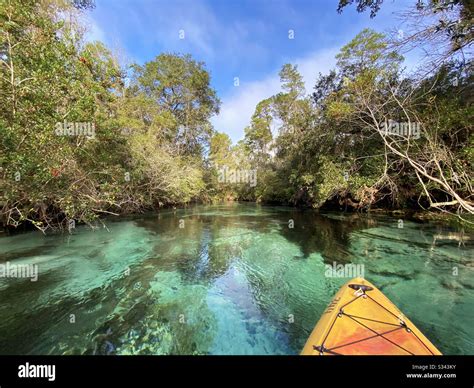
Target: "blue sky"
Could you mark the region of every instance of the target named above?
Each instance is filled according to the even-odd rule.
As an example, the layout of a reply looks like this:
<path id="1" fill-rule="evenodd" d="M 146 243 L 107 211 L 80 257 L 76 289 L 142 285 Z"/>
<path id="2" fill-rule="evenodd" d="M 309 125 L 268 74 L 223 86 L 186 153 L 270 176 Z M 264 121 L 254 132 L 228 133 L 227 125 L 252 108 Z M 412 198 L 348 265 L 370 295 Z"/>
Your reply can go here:
<path id="1" fill-rule="evenodd" d="M 415 2 L 407 0 L 386 0 L 376 18 L 370 19 L 369 12 L 358 14 L 353 6 L 347 7 L 341 15 L 337 13 L 337 0 L 136 0 L 96 0 L 96 8 L 87 15 L 88 32 L 87 40 L 102 40 L 125 61 L 143 63 L 164 52 L 190 53 L 196 60 L 203 61 L 211 75 L 211 81 L 222 102 L 221 113 L 212 119 L 215 129 L 229 134 L 234 142 L 241 139 L 257 102 L 274 94 L 279 90 L 278 71 L 284 63 L 296 63 L 305 80 L 307 92 L 311 92 L 319 71 L 325 73 L 334 66 L 336 53 L 360 31 L 367 26 L 381 32 L 399 28 L 401 22 L 394 14 Z M 289 39 L 289 30 L 294 30 L 294 39 Z M 239 86 L 234 85 L 235 76 L 239 78 Z M 180 39 L 180 31 L 184 31 L 184 39 Z"/>

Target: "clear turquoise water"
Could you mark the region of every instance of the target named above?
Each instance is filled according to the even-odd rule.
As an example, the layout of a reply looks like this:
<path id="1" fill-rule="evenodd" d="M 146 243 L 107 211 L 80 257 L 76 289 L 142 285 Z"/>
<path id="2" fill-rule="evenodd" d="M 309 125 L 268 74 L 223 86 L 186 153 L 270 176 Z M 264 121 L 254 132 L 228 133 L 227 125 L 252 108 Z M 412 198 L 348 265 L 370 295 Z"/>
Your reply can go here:
<path id="1" fill-rule="evenodd" d="M 80 226 L 70 235 L 47 236 L 34 232 L 0 238 L 0 263 L 38 264 L 39 276 L 37 283 L 26 279 L 0 278 L 0 354 L 297 354 L 332 296 L 348 278 L 325 277 L 325 264 L 364 264 L 366 278 L 373 282 L 446 354 L 474 354 L 474 235 L 445 226 L 405 220 L 401 230 L 395 217 L 322 214 L 279 207 L 268 207 L 251 204 L 230 204 L 197 207 L 107 223 L 108 229 L 93 230 Z M 289 220 L 293 220 L 295 228 L 289 228 Z"/>

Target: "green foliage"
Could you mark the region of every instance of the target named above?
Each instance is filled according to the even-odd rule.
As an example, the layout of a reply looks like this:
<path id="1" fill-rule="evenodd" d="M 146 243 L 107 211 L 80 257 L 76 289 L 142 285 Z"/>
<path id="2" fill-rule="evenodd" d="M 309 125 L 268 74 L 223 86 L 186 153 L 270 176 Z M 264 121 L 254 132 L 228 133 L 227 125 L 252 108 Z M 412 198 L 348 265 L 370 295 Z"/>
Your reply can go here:
<path id="1" fill-rule="evenodd" d="M 141 134 L 135 134 L 131 136 L 130 141 L 132 175 L 130 179 L 133 183 L 131 189 L 134 193 L 134 199 L 144 206 L 157 203 L 158 205 L 169 204 L 186 203 L 197 197 L 204 188 L 203 173 L 199 162 L 189 157 L 171 155 L 156 137 L 152 132 Z"/>
<path id="2" fill-rule="evenodd" d="M 27 220 L 42 230 L 66 226 L 69 219 L 89 223 L 105 212 L 123 213 L 171 204 L 184 203 L 203 197 L 205 188 L 203 152 L 213 131 L 208 119 L 219 110 L 219 101 L 210 85 L 210 76 L 201 64 L 186 55 L 163 54 L 143 66 L 132 66 L 131 72 L 121 67 L 113 54 L 100 42 L 82 44 L 80 27 L 66 15 L 91 6 L 93 1 L 62 2 L 2 1 L 0 5 L 1 36 L 0 99 L 0 209 L 3 223 L 13 225 Z M 93 133 L 57 134 L 64 124 L 68 129 L 71 123 L 88 123 Z M 126 82 L 127 72 L 132 81 Z"/>
<path id="3" fill-rule="evenodd" d="M 188 55 L 164 53 L 147 63 L 124 68 L 109 49 L 101 42 L 83 43 L 80 26 L 66 16 L 94 6 L 92 1 L 57 1 L 0 0 L 0 215 L 4 224 L 15 225 L 26 220 L 43 230 L 65 225 L 72 219 L 88 223 L 105 213 L 125 213 L 200 200 L 209 201 L 234 199 L 275 202 L 316 207 L 346 205 L 360 210 L 376 206 L 429 206 L 434 198 L 444 203 L 455 197 L 451 189 L 472 204 L 472 183 L 474 152 L 472 93 L 472 58 L 464 58 L 462 62 L 448 61 L 424 79 L 409 79 L 401 73 L 402 56 L 392 48 L 384 35 L 368 29 L 362 31 L 337 54 L 336 68 L 318 78 L 311 97 L 306 95 L 303 79 L 296 66 L 286 63 L 280 70 L 281 91 L 257 104 L 243 140 L 234 146 L 227 135 L 215 132 L 210 123 L 211 117 L 219 112 L 220 103 L 205 66 Z M 423 137 L 406 144 L 395 139 L 387 144 L 377 126 L 388 119 L 404 121 L 407 117 L 423 124 Z M 222 168 L 235 173 L 253 174 L 253 182 L 234 182 L 222 178 Z M 72 130 L 71 123 L 88 123 L 93 133 L 58 134 L 58 129 Z M 472 9 L 462 1 L 453 3 L 463 11 L 460 24 L 472 21 Z M 359 11 L 369 8 L 376 14 L 381 1 L 357 1 Z M 424 188 L 413 166 L 422 166 L 434 179 L 425 179 Z M 470 34 L 461 38 L 464 45 L 472 39 Z M 341 9 L 354 1 L 340 1 Z M 399 153 L 387 151 L 395 143 Z M 441 180 L 450 181 L 451 187 L 440 185 Z M 431 6 L 445 6 L 433 0 Z"/>
<path id="4" fill-rule="evenodd" d="M 384 35 L 365 28 L 353 40 L 343 47 L 337 57 L 337 67 L 327 75 L 319 75 L 311 100 L 305 97 L 301 77 L 294 66 L 284 65 L 280 73 L 283 91 L 259 103 L 245 136 L 249 159 L 259 171 L 259 182 L 253 193 L 253 199 L 317 207 L 330 206 L 367 209 L 373 206 L 398 207 L 417 204 L 425 192 L 408 159 L 387 151 L 387 147 L 379 133 L 379 123 L 389 118 L 405 122 L 407 113 L 423 123 L 424 136 L 402 149 L 412 161 L 433 170 L 426 158 L 431 154 L 441 155 L 445 177 L 454 181 L 461 177 L 455 187 L 463 197 L 473 196 L 465 178 L 472 174 L 472 107 L 469 101 L 472 97 L 472 72 L 465 67 L 459 68 L 453 64 L 439 69 L 435 75 L 420 82 L 402 76 L 400 71 L 403 57 L 390 48 Z M 443 192 L 435 180 L 427 180 L 425 187 L 435 197 Z M 270 143 L 267 136 L 271 123 L 280 124 L 279 132 Z M 460 83 L 453 84 L 455 77 Z"/>
<path id="5" fill-rule="evenodd" d="M 168 128 L 169 134 L 179 153 L 196 155 L 202 153 L 202 144 L 209 141 L 212 131 L 209 121 L 211 116 L 218 113 L 220 103 L 215 91 L 210 87 L 210 77 L 203 64 L 193 60 L 190 55 L 160 54 L 152 61 L 142 66 L 134 65 L 135 81 L 134 85 L 138 91 L 157 104 L 163 109 L 172 113 L 176 120 L 175 126 Z"/>
<path id="6" fill-rule="evenodd" d="M 251 119 L 251 123 L 249 127 L 245 128 L 245 142 L 249 149 L 256 155 L 260 155 L 265 153 L 272 139 L 271 125 L 273 120 L 272 111 L 272 107 L 273 99 L 267 99 L 259 102 Z"/>

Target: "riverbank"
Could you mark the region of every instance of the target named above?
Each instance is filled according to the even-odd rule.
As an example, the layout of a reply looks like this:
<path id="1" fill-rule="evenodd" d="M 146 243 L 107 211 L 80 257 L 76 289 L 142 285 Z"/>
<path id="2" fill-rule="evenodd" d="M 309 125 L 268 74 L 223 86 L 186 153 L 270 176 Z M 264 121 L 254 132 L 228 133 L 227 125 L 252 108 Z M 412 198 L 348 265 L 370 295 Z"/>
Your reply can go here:
<path id="1" fill-rule="evenodd" d="M 209 201 L 203 202 L 197 201 L 184 204 L 177 204 L 164 206 L 157 209 L 144 209 L 139 212 L 128 212 L 121 214 L 107 214 L 105 218 L 103 212 L 101 218 L 97 219 L 93 224 L 88 225 L 101 227 L 101 220 L 109 219 L 112 217 L 120 219 L 125 219 L 138 216 L 149 213 L 158 213 L 164 210 L 169 210 L 184 209 L 199 205 L 216 205 L 229 203 L 256 204 L 264 206 L 270 206 L 289 207 L 298 210 L 322 211 L 323 212 L 327 211 L 338 212 L 342 214 L 367 215 L 374 214 L 385 215 L 402 219 L 425 221 L 430 221 L 435 223 L 444 224 L 455 227 L 459 226 L 469 231 L 474 231 L 474 215 L 459 216 L 448 212 L 413 209 L 390 209 L 376 208 L 359 211 L 350 208 L 345 210 L 341 209 L 337 210 L 330 208 L 315 209 L 308 206 L 293 206 L 286 204 L 275 202 L 267 202 L 239 201 Z M 38 229 L 32 222 L 26 221 L 15 227 L 5 225 L 0 222 L 0 233 L 7 234 L 12 234 L 30 231 Z M 63 228 L 58 228 L 56 231 L 68 232 L 68 227 Z M 78 222 L 77 225 L 87 225 L 83 222 Z"/>

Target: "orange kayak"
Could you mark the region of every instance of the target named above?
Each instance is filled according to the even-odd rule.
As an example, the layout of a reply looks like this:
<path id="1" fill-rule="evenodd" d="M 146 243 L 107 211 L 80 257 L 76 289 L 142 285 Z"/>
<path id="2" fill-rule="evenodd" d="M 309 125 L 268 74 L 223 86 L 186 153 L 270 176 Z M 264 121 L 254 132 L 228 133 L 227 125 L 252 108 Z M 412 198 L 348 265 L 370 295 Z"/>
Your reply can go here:
<path id="1" fill-rule="evenodd" d="M 396 306 L 379 290 L 372 284 L 363 278 L 355 278 L 344 285 L 338 292 L 323 314 L 307 341 L 301 353 L 303 355 L 441 355 L 440 351 L 428 340 L 408 318 L 404 316 Z"/>

